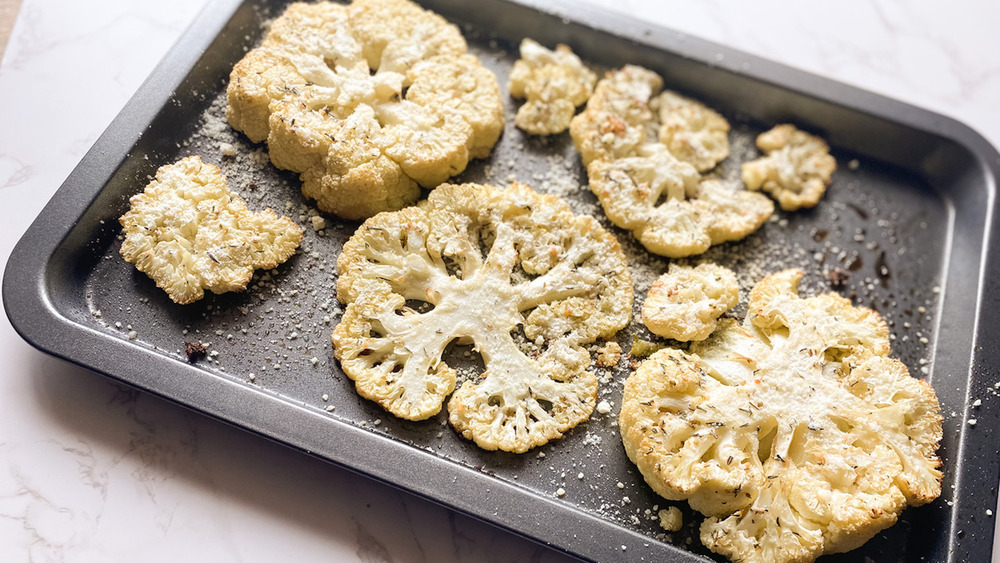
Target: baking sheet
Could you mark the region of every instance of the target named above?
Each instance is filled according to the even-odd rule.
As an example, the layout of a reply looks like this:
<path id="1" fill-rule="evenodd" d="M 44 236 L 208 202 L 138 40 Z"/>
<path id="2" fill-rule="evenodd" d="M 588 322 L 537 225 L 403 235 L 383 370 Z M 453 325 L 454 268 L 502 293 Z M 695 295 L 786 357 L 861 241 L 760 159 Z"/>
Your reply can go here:
<path id="1" fill-rule="evenodd" d="M 615 415 L 628 365 L 598 371 L 601 398 L 614 406 L 611 414 L 595 416 L 562 439 L 521 456 L 482 451 L 456 436 L 441 416 L 420 423 L 401 421 L 358 397 L 333 360 L 328 334 L 340 316 L 334 292 L 336 253 L 357 225 L 330 218 L 322 234 L 308 227 L 315 210 L 300 196 L 296 176 L 270 167 L 265 150 L 229 129 L 222 116 L 226 80 L 233 63 L 258 41 L 285 3 L 218 1 L 207 10 L 70 177 L 12 254 L 4 282 L 4 304 L 17 331 L 43 350 L 507 528 L 587 560 L 683 560 L 709 555 L 697 540 L 698 518 L 685 508 L 685 529 L 669 536 L 659 528 L 655 510 L 669 505 L 647 488 L 621 448 Z M 777 122 L 790 121 L 827 137 L 840 166 L 825 200 L 814 210 L 782 214 L 746 240 L 717 247 L 687 263 L 711 259 L 738 272 L 743 296 L 761 276 L 785 267 L 805 268 L 804 295 L 830 289 L 824 273 L 839 267 L 850 274 L 843 294 L 880 311 L 891 325 L 895 356 L 936 387 L 946 416 L 942 452 L 946 473 L 943 497 L 929 506 L 905 511 L 901 522 L 856 551 L 832 559 L 979 561 L 991 554 L 993 529 L 985 510 L 995 509 L 998 459 L 986 438 L 995 427 L 995 325 L 984 312 L 995 301 L 991 241 L 997 153 L 966 127 L 926 112 L 670 32 L 564 3 L 526 4 L 481 0 L 473 11 L 463 2 L 440 1 L 424 3 L 462 25 L 471 47 L 504 83 L 521 37 L 530 36 L 546 44 L 566 42 L 589 64 L 607 69 L 634 62 L 660 72 L 668 87 L 696 97 L 722 111 L 733 124 L 733 152 L 717 173 L 737 176 L 740 162 L 754 157 L 753 136 Z M 269 206 L 307 225 L 303 252 L 278 269 L 257 275 L 246 293 L 212 296 L 188 307 L 175 306 L 150 280 L 120 259 L 117 218 L 158 167 L 189 153 L 218 164 L 254 210 Z M 639 307 L 650 282 L 666 268 L 667 260 L 647 254 L 627 233 L 609 226 L 590 191 L 568 134 L 546 139 L 528 137 L 511 125 L 517 101 L 507 99 L 508 126 L 491 158 L 473 163 L 459 179 L 504 185 L 514 179 L 565 197 L 576 212 L 596 215 L 623 243 L 632 268 Z M 210 357 L 192 366 L 185 359 L 184 342 L 210 343 Z M 625 351 L 634 337 L 652 338 L 636 321 L 619 338 Z M 236 146 L 236 157 L 222 156 L 225 145 Z M 455 349 L 457 360 L 470 350 Z"/>

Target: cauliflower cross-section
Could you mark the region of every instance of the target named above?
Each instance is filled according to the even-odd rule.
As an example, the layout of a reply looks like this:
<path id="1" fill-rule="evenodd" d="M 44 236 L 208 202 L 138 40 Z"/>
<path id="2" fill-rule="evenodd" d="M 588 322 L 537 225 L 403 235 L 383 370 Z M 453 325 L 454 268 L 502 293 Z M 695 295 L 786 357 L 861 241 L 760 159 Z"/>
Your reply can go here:
<path id="1" fill-rule="evenodd" d="M 742 180 L 750 190 L 764 190 L 776 199 L 783 210 L 792 211 L 815 206 L 823 196 L 836 168 L 836 161 L 829 153 L 829 147 L 823 139 L 800 130 L 790 124 L 781 124 L 758 136 L 756 143 L 765 156 L 742 165 Z"/>
<path id="2" fill-rule="evenodd" d="M 570 132 L 587 168 L 589 184 L 610 220 L 618 226 L 628 230 L 651 252 L 673 258 L 700 254 L 714 244 L 741 239 L 758 229 L 773 213 L 774 205 L 766 196 L 717 180 L 703 180 L 699 172 L 710 169 L 728 155 L 728 124 L 721 116 L 698 102 L 662 89 L 662 79 L 653 72 L 638 66 L 628 65 L 621 69 L 608 73 L 597 85 L 584 111 L 572 119 Z"/>
<path id="3" fill-rule="evenodd" d="M 597 77 L 595 73 L 586 67 L 567 45 L 559 44 L 551 51 L 530 38 L 524 38 L 520 45 L 520 59 L 516 61 L 512 69 L 508 89 L 513 97 L 526 98 L 526 102 L 519 108 L 515 120 L 516 126 L 532 134 L 541 135 L 558 134 L 568 129 L 576 108 L 586 102 L 593 90 Z"/>
<path id="4" fill-rule="evenodd" d="M 245 289 L 255 269 L 273 269 L 293 255 L 302 240 L 303 229 L 285 217 L 278 217 L 271 208 L 257 214 L 249 211 L 244 201 L 229 190 L 219 167 L 202 162 L 196 154 L 159 169 L 154 180 L 143 191 L 130 199 L 130 209 L 120 219 L 124 236 L 120 251 L 124 258 L 150 277 L 178 304 L 187 304 L 203 298 L 205 289 L 218 293 Z"/>
<path id="5" fill-rule="evenodd" d="M 718 318 L 739 302 L 739 288 L 735 273 L 724 267 L 709 263 L 704 263 L 694 267 L 686 267 L 670 264 L 668 271 L 653 282 L 644 301 L 641 314 L 644 325 L 654 334 L 681 341 L 703 340 L 709 336 L 716 327 Z"/>
<path id="6" fill-rule="evenodd" d="M 470 54 L 457 26 L 407 0 L 356 0 L 347 6 L 331 2 L 294 3 L 275 21 L 263 42 L 234 66 L 227 91 L 227 120 L 255 142 L 266 141 L 274 166 L 301 174 L 303 194 L 316 200 L 319 209 L 359 221 L 381 211 L 399 209 L 417 201 L 420 186 L 431 187 L 464 170 L 470 158 L 487 157 L 503 129 L 503 103 L 495 75 Z"/>
<path id="7" fill-rule="evenodd" d="M 465 381 L 448 402 L 449 420 L 457 431 L 483 448 L 521 453 L 556 438 L 589 417 L 596 404 L 597 380 L 585 345 L 599 338 L 609 338 L 626 325 L 631 317 L 632 287 L 626 259 L 616 239 L 589 216 L 576 216 L 559 198 L 539 194 L 519 183 L 506 190 L 478 184 L 443 184 L 418 206 L 378 215 L 365 222 L 345 245 L 338 262 L 337 296 L 347 307 L 332 336 L 335 356 L 360 393 L 400 418 L 419 420 L 435 415 L 456 386 L 456 371 L 441 358 L 452 341 L 472 343 L 481 355 L 486 369 L 476 380 Z"/>
<path id="8" fill-rule="evenodd" d="M 935 392 L 926 382 L 910 377 L 904 364 L 890 357 L 889 330 L 879 315 L 832 293 L 800 299 L 796 289 L 803 272 L 788 270 L 766 277 L 752 290 L 744 326 L 729 318 L 705 341 L 692 344 L 689 352 L 666 348 L 650 356 L 626 382 L 619 422 L 626 451 L 653 490 L 671 500 L 688 500 L 692 507 L 708 516 L 701 526 L 701 541 L 713 551 L 746 563 L 811 561 L 822 554 L 852 550 L 895 522 L 905 506 L 928 503 L 940 495 L 942 474 L 936 451 L 942 435 L 942 418 Z"/>

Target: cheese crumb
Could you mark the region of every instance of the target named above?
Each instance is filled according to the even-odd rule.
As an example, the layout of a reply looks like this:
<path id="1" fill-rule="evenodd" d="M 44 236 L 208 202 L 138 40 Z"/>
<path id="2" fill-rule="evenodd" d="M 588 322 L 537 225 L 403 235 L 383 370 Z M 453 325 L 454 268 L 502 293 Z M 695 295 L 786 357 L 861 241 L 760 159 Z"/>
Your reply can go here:
<path id="1" fill-rule="evenodd" d="M 609 402 L 605 400 L 601 400 L 597 405 L 596 409 L 599 414 L 605 415 L 611 412 L 612 408 Z"/>

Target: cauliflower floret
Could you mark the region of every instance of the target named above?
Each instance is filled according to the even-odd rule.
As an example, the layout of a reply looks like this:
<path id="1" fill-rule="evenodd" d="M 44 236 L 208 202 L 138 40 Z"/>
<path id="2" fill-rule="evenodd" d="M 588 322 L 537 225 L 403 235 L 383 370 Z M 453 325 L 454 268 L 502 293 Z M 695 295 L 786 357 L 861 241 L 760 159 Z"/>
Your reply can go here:
<path id="1" fill-rule="evenodd" d="M 191 156 L 159 169 L 154 180 L 140 193 L 130 198 L 130 209 L 120 219 L 124 236 L 120 251 L 123 258 L 145 273 L 177 303 L 186 304 L 202 299 L 205 289 L 217 293 L 244 290 L 255 269 L 273 269 L 292 256 L 302 240 L 303 229 L 287 218 L 277 216 L 271 208 L 257 214 L 249 211 L 244 201 L 229 190 L 221 170 L 214 165 L 203 163 L 199 156 Z"/>
<path id="2" fill-rule="evenodd" d="M 656 73 L 636 65 L 626 65 L 622 69 L 608 73 L 597 83 L 584 111 L 573 118 L 570 125 L 571 136 L 585 166 L 598 159 L 610 160 L 633 155 L 639 146 L 647 142 L 648 128 L 655 124 L 655 115 L 651 107 L 651 99 L 662 89 L 662 80 Z"/>
<path id="3" fill-rule="evenodd" d="M 701 172 L 709 171 L 729 155 L 728 135 L 730 128 L 728 121 L 719 114 L 698 101 L 680 95 L 671 91 L 664 91 L 652 101 L 658 112 L 660 120 L 659 139 L 670 151 L 678 159 L 691 164 Z"/>
<path id="4" fill-rule="evenodd" d="M 683 527 L 683 516 L 679 508 L 673 506 L 659 510 L 657 514 L 661 528 L 669 532 L 677 532 Z"/>
<path id="5" fill-rule="evenodd" d="M 235 65 L 227 91 L 227 120 L 255 142 L 266 141 L 274 166 L 300 173 L 305 196 L 315 199 L 320 209 L 358 221 L 385 210 L 396 210 L 417 201 L 420 186 L 431 187 L 464 170 L 470 158 L 487 157 L 503 129 L 503 103 L 495 75 L 466 52 L 466 44 L 457 27 L 407 0 L 357 0 L 347 6 L 329 2 L 291 4 L 281 17 L 277 18 L 263 43 Z"/>
<path id="6" fill-rule="evenodd" d="M 701 181 L 699 170 L 710 169 L 728 155 L 727 124 L 723 118 L 703 105 L 670 92 L 660 92 L 663 80 L 653 72 L 636 66 L 628 66 L 608 74 L 597 84 L 584 112 L 573 118 L 570 129 L 575 145 L 587 167 L 590 188 L 598 197 L 607 215 L 616 225 L 629 230 L 651 252 L 674 258 L 702 253 L 712 245 L 743 238 L 759 228 L 773 212 L 773 203 L 763 195 L 732 187 L 718 180 Z"/>
<path id="7" fill-rule="evenodd" d="M 520 43 L 520 59 L 513 65 L 508 88 L 512 96 L 528 100 L 518 109 L 515 121 L 516 126 L 532 134 L 541 135 L 559 134 L 568 128 L 577 106 L 584 104 L 591 95 L 597 78 L 595 73 L 586 67 L 567 45 L 558 44 L 553 52 L 528 37 Z"/>
<path id="8" fill-rule="evenodd" d="M 688 500 L 692 507 L 708 516 L 701 526 L 701 539 L 711 550 L 742 562 L 810 561 L 823 554 L 852 550 L 892 524 L 906 506 L 928 503 L 940 494 L 942 473 L 936 451 L 942 435 L 942 419 L 935 392 L 926 382 L 910 377 L 904 364 L 888 356 L 888 328 L 875 311 L 853 307 L 849 301 L 835 294 L 798 298 L 797 285 L 803 273 L 793 269 L 764 278 L 751 293 L 745 325 L 727 318 L 708 340 L 692 344 L 689 352 L 666 348 L 650 356 L 626 382 L 619 422 L 627 454 L 656 492 L 671 500 Z"/>
<path id="9" fill-rule="evenodd" d="M 705 263 L 694 267 L 686 267 L 670 264 L 668 272 L 662 275 L 651 285 L 641 311 L 643 324 L 652 332 L 664 337 L 681 341 L 704 340 L 715 330 L 718 318 L 739 302 L 739 288 L 735 273 L 717 264 Z"/>
<path id="10" fill-rule="evenodd" d="M 823 139 L 800 130 L 790 124 L 781 124 L 758 136 L 756 143 L 765 156 L 742 165 L 742 180 L 750 190 L 764 190 L 776 199 L 783 210 L 790 211 L 815 206 L 823 196 L 836 168 L 836 161 L 829 153 L 829 147 Z"/>
<path id="11" fill-rule="evenodd" d="M 437 414 L 456 384 L 456 372 L 441 356 L 452 341 L 474 344 L 485 364 L 485 371 L 456 390 L 448 403 L 449 420 L 458 432 L 485 449 L 523 452 L 554 439 L 589 417 L 596 404 L 597 381 L 586 344 L 613 337 L 631 318 L 632 286 L 626 259 L 616 239 L 589 216 L 575 216 L 564 202 L 518 183 L 504 191 L 488 186 L 443 184 L 418 206 L 378 215 L 365 222 L 345 245 L 338 262 L 337 296 L 347 307 L 332 336 L 335 356 L 360 393 L 401 418 L 420 420 Z"/>
<path id="12" fill-rule="evenodd" d="M 761 226 L 773 212 L 773 203 L 763 195 L 737 189 L 721 180 L 701 180 L 694 166 L 677 160 L 663 145 L 649 144 L 627 157 L 595 160 L 587 167 L 591 190 L 595 193 L 609 219 L 618 226 L 629 230 L 651 252 L 674 258 L 704 253 L 711 245 L 745 237 Z"/>

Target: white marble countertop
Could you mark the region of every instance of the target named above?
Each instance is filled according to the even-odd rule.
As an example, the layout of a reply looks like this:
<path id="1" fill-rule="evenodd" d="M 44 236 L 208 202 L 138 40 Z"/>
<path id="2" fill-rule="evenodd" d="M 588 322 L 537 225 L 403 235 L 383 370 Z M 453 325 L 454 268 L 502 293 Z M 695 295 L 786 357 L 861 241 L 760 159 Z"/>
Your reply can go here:
<path id="1" fill-rule="evenodd" d="M 568 561 L 566 557 L 508 533 L 235 429 L 41 354 L 20 340 L 4 316 L 0 321 L 0 355 L 6 365 L 0 383 L 0 561 L 240 561 L 307 560 L 382 562 Z M 850 0 L 843 2 L 649 2 L 638 0 L 585 0 L 955 117 L 977 129 L 995 146 L 1000 146 L 1000 45 L 995 28 L 1000 19 L 1000 4 L 994 0 L 961 0 L 946 3 L 921 0 Z M 199 10 L 205 0 L 25 0 L 0 68 L 0 260 L 5 263 L 13 246 L 44 204 Z"/>

